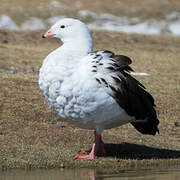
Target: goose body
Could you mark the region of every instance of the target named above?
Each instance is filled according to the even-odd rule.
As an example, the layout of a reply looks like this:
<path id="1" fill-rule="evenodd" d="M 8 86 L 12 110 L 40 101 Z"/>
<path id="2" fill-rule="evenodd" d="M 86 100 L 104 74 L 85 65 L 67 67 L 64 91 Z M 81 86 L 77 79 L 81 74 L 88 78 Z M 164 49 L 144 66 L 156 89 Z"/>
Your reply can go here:
<path id="1" fill-rule="evenodd" d="M 105 154 L 103 143 L 101 139 L 101 134 L 103 130 L 113 128 L 130 122 L 137 130 L 144 134 L 150 134 L 155 135 L 158 130 L 157 126 L 159 122 L 154 107 L 154 99 L 145 89 L 143 85 L 133 78 L 129 73 L 133 69 L 128 65 L 131 64 L 131 59 L 126 56 L 120 55 L 116 55 L 112 52 L 107 50 L 101 51 L 93 51 L 93 44 L 90 32 L 86 25 L 80 21 L 75 19 L 66 18 L 59 21 L 48 31 L 42 37 L 55 37 L 61 39 L 64 44 L 46 57 L 40 70 L 39 79 L 39 85 L 45 96 L 50 106 L 57 112 L 60 117 L 81 128 L 92 129 L 95 131 L 95 141 L 91 153 L 85 156 L 76 156 L 76 158 L 90 159 L 94 159 L 94 156 L 100 154 Z"/>

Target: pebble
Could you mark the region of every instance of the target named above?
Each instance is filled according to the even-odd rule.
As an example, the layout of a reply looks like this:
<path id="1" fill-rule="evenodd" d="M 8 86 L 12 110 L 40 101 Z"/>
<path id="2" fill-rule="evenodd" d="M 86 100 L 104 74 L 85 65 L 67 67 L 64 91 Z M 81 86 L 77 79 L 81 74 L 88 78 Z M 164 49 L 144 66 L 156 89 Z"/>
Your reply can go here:
<path id="1" fill-rule="evenodd" d="M 124 135 L 125 138 L 128 138 L 128 135 Z"/>
<path id="2" fill-rule="evenodd" d="M 7 44 L 8 42 L 8 40 L 3 40 L 3 43 Z"/>
<path id="3" fill-rule="evenodd" d="M 60 127 L 61 128 L 65 127 L 59 120 L 56 124 L 56 126 Z"/>
<path id="4" fill-rule="evenodd" d="M 0 135 L 4 134 L 3 133 L 3 128 L 0 124 Z"/>
<path id="5" fill-rule="evenodd" d="M 60 168 L 64 168 L 64 164 L 62 162 L 60 165 Z"/>
<path id="6" fill-rule="evenodd" d="M 172 129 L 172 126 L 170 125 L 168 125 L 168 129 Z"/>
<path id="7" fill-rule="evenodd" d="M 176 127 L 175 127 L 172 125 L 168 125 L 168 129 L 171 131 L 176 131 Z"/>
<path id="8" fill-rule="evenodd" d="M 30 67 L 27 71 L 27 73 L 33 73 L 34 75 L 39 73 L 39 71 L 34 71 L 36 70 L 32 67 Z"/>
<path id="9" fill-rule="evenodd" d="M 177 127 L 180 127 L 180 122 L 176 122 L 173 124 Z"/>
<path id="10" fill-rule="evenodd" d="M 15 74 L 15 73 L 19 72 L 18 68 L 11 67 L 9 71 L 10 71 L 11 74 Z"/>
<path id="11" fill-rule="evenodd" d="M 35 71 L 33 67 L 31 67 L 26 71 L 29 73 L 34 73 Z"/>
<path id="12" fill-rule="evenodd" d="M 174 127 L 172 127 L 172 131 L 176 131 L 176 128 Z"/>

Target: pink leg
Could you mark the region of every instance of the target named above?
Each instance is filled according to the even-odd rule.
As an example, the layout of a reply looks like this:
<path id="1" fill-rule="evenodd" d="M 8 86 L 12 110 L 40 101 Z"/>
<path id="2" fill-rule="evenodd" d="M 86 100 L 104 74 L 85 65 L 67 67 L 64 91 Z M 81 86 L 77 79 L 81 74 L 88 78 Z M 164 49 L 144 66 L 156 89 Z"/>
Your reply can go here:
<path id="1" fill-rule="evenodd" d="M 87 155 L 76 155 L 75 158 L 78 159 L 87 159 L 91 160 L 95 158 L 96 154 L 97 156 L 101 156 L 105 155 L 104 143 L 103 142 L 101 138 L 101 135 L 97 134 L 95 130 L 94 132 L 95 138 L 95 140 L 93 144 L 91 152 Z"/>

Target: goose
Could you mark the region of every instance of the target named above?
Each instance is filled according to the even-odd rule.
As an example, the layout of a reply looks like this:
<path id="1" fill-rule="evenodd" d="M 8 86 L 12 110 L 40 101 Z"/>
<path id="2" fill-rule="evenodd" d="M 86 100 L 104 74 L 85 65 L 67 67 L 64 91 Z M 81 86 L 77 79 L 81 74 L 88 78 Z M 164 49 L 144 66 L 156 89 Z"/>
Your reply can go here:
<path id="1" fill-rule="evenodd" d="M 155 135 L 159 131 L 158 128 L 159 121 L 156 113 L 154 100 L 151 94 L 146 91 L 144 86 L 130 74 L 133 70 L 130 66 L 132 60 L 128 57 L 124 55 L 117 55 L 111 51 L 105 50 L 93 51 L 93 42 L 91 33 L 86 24 L 77 19 L 69 18 L 64 18 L 56 22 L 42 37 L 45 38 L 51 37 L 60 39 L 63 44 L 47 56 L 44 60 L 39 72 L 39 85 L 50 107 L 54 109 L 61 118 L 75 126 L 86 129 L 93 130 L 95 139 L 91 151 L 86 154 L 80 154 L 75 156 L 76 159 L 84 159 L 91 160 L 98 156 L 105 156 L 106 154 L 105 147 L 101 135 L 103 130 L 117 127 L 129 123 L 133 125 L 136 130 L 143 134 Z"/>

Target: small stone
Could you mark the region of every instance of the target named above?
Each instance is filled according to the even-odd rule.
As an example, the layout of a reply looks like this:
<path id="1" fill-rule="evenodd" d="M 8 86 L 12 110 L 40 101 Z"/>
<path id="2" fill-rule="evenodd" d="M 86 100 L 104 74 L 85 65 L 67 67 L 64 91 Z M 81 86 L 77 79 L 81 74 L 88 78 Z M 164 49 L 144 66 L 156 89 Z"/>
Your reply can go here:
<path id="1" fill-rule="evenodd" d="M 8 40 L 2 40 L 4 41 L 2 42 L 7 44 L 8 42 Z"/>
<path id="2" fill-rule="evenodd" d="M 180 127 L 180 122 L 176 122 L 173 124 L 177 127 Z"/>
<path id="3" fill-rule="evenodd" d="M 64 164 L 62 162 L 60 165 L 60 168 L 64 168 Z"/>
<path id="4" fill-rule="evenodd" d="M 3 128 L 0 124 L 0 135 L 4 134 L 3 133 Z"/>
<path id="5" fill-rule="evenodd" d="M 124 135 L 125 138 L 128 138 L 128 135 Z"/>
<path id="6" fill-rule="evenodd" d="M 60 127 L 61 128 L 65 127 L 59 120 L 56 124 L 56 126 Z"/>
<path id="7" fill-rule="evenodd" d="M 171 125 L 168 125 L 168 129 L 172 129 Z"/>
<path id="8" fill-rule="evenodd" d="M 10 71 L 11 74 L 14 74 L 18 72 L 19 71 L 18 68 L 11 67 L 9 71 Z"/>
<path id="9" fill-rule="evenodd" d="M 33 67 L 31 67 L 26 71 L 29 73 L 34 73 L 35 71 Z"/>

